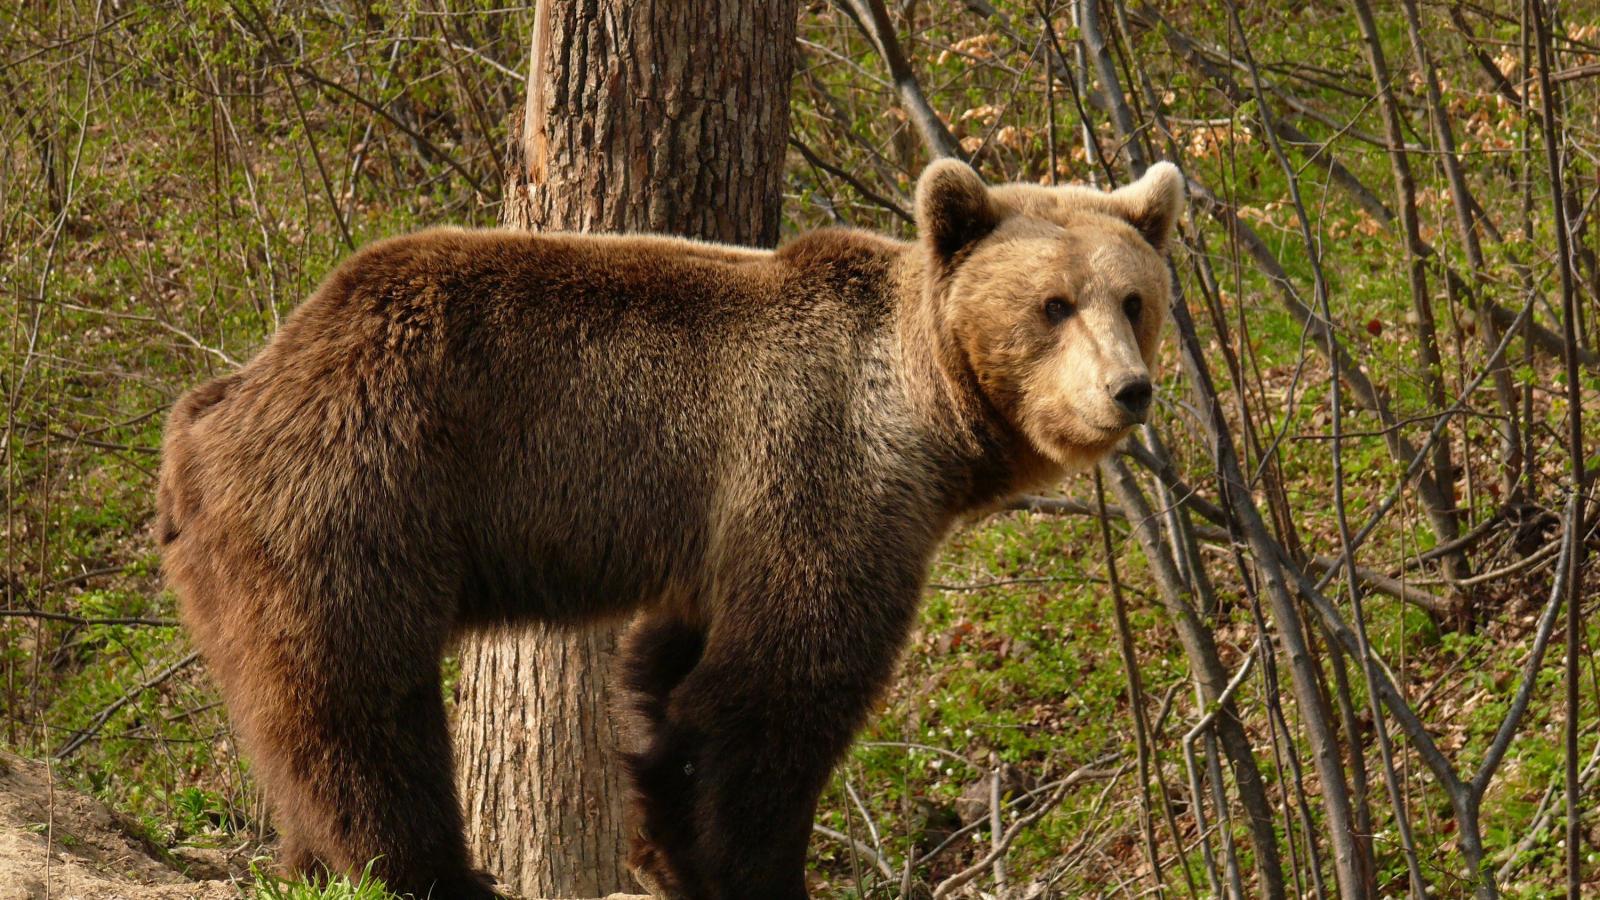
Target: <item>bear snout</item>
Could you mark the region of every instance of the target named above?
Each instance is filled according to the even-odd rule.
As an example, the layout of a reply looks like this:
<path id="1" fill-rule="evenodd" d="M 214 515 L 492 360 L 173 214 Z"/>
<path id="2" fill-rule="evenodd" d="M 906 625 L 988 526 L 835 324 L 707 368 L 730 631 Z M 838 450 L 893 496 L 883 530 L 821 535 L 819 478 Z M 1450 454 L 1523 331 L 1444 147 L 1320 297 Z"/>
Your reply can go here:
<path id="1" fill-rule="evenodd" d="M 1149 376 L 1142 374 L 1132 374 L 1117 380 L 1107 388 L 1127 424 L 1140 424 L 1146 421 L 1153 396 L 1153 386 Z"/>

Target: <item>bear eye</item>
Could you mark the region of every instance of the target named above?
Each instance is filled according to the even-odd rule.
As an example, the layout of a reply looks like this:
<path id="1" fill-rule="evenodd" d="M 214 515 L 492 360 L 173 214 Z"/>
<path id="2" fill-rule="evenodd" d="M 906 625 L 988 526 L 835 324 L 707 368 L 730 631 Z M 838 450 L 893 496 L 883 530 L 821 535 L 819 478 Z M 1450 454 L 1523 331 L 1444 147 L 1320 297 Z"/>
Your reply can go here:
<path id="1" fill-rule="evenodd" d="M 1123 311 L 1130 322 L 1137 325 L 1139 321 L 1142 310 L 1142 299 L 1139 294 L 1134 293 L 1127 296 L 1123 302 Z"/>
<path id="2" fill-rule="evenodd" d="M 1068 300 L 1057 296 L 1046 301 L 1043 307 L 1044 315 L 1051 324 L 1058 324 L 1072 317 L 1076 312 L 1076 307 Z"/>

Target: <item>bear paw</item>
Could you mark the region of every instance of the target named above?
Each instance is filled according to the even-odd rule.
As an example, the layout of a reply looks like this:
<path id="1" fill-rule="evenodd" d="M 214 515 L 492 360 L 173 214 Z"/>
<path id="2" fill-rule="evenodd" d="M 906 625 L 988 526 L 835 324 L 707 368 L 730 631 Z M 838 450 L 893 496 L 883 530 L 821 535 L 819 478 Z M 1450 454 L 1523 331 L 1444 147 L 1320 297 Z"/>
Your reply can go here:
<path id="1" fill-rule="evenodd" d="M 672 870 L 664 854 L 656 847 L 641 841 L 632 854 L 629 863 L 630 871 L 638 883 L 656 900 L 691 900 L 691 896 Z"/>

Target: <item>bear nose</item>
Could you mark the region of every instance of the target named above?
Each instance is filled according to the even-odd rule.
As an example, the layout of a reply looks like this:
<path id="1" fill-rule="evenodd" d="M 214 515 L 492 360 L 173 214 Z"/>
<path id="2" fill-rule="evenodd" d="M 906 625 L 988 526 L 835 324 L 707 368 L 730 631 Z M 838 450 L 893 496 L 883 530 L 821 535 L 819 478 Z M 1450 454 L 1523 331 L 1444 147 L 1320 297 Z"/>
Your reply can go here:
<path id="1" fill-rule="evenodd" d="M 1148 377 L 1141 375 L 1127 378 L 1113 386 L 1112 391 L 1115 400 L 1131 423 L 1143 423 L 1146 419 L 1153 394 L 1153 385 Z"/>

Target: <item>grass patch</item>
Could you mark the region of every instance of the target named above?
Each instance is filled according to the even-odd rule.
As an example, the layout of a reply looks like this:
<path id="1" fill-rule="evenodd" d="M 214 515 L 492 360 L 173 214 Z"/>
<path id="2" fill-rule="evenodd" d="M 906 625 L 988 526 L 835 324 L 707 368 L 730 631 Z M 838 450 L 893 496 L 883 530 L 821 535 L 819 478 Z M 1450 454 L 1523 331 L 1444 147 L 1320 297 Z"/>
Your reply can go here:
<path id="1" fill-rule="evenodd" d="M 355 878 L 341 875 L 317 882 L 285 879 L 270 873 L 265 863 L 252 863 L 251 870 L 254 880 L 249 894 L 250 900 L 402 900 L 402 896 L 389 892 L 381 880 L 372 874 L 374 863 L 369 863 L 361 874 Z M 403 895 L 408 900 L 410 895 Z"/>

